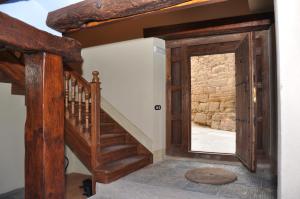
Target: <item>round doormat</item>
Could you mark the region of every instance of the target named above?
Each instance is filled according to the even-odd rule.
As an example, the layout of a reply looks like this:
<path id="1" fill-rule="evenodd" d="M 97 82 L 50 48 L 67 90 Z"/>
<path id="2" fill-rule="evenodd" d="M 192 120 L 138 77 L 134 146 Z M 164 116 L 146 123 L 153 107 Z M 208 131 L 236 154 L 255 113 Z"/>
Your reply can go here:
<path id="1" fill-rule="evenodd" d="M 230 183 L 235 181 L 236 179 L 237 181 L 237 176 L 232 172 L 224 169 L 218 168 L 210 168 L 206 167 L 208 168 L 201 168 L 190 170 L 186 172 L 185 177 L 189 180 L 196 183 L 208 184 L 215 185 L 221 185 Z"/>

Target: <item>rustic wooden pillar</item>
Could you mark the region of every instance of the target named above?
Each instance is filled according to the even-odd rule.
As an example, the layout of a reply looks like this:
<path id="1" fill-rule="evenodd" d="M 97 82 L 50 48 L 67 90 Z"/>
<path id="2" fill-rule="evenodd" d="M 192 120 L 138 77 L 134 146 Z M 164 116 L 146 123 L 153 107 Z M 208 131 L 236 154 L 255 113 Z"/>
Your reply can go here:
<path id="1" fill-rule="evenodd" d="M 25 128 L 25 199 L 64 199 L 64 109 L 64 91 L 63 68 L 61 56 L 45 53 L 35 53 L 25 55 L 25 67 L 27 110 L 27 116 Z"/>

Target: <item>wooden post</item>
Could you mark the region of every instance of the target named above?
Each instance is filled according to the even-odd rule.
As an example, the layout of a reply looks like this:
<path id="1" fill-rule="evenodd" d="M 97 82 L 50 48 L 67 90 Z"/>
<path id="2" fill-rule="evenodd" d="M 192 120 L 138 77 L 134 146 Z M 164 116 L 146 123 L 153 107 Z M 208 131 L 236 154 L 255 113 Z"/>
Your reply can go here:
<path id="1" fill-rule="evenodd" d="M 100 148 L 100 141 L 101 143 L 100 136 L 100 122 L 101 104 L 100 106 L 101 100 L 100 85 L 99 72 L 95 71 L 91 74 L 93 74 L 93 79 L 91 85 L 91 125 L 92 123 L 91 130 L 91 160 L 92 160 L 91 164 L 94 170 L 99 166 L 98 164 L 98 160 L 99 154 L 97 153 L 98 151 L 98 145 Z M 95 187 L 96 183 L 95 179 L 93 179 L 93 193 L 95 193 Z"/>
<path id="2" fill-rule="evenodd" d="M 27 116 L 25 128 L 25 199 L 64 199 L 65 184 L 64 177 L 64 85 L 62 60 L 60 56 L 46 53 L 25 54 L 25 67 L 27 110 Z"/>

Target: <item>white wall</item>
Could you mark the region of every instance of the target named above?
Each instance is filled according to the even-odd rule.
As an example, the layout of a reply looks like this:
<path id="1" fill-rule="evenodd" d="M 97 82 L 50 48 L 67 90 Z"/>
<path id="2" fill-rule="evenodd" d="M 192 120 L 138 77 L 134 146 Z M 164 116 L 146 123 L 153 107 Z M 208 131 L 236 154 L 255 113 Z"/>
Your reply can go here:
<path id="1" fill-rule="evenodd" d="M 9 84 L 0 83 L 0 149 L 0 193 L 8 192 L 14 189 L 19 188 L 24 186 L 24 128 L 26 112 L 25 105 L 25 100 L 24 96 L 11 95 L 11 85 Z"/>
<path id="2" fill-rule="evenodd" d="M 278 97 L 279 103 L 278 107 L 279 111 L 278 117 L 279 125 L 279 176 L 278 199 L 300 199 L 300 157 L 299 153 L 300 145 L 300 124 L 299 120 L 300 116 L 300 105 L 299 107 L 300 97 L 299 87 L 300 85 L 300 69 L 299 65 L 300 61 L 300 13 L 300 0 L 275 0 L 275 8 L 277 35 L 277 47 L 278 69 L 278 76 L 279 80 L 278 85 Z"/>
<path id="3" fill-rule="evenodd" d="M 165 47 L 164 41 L 158 39 L 150 38 L 148 39 L 141 39 L 88 48 L 83 50 L 82 54 L 84 59 L 83 70 L 84 77 L 91 81 L 91 72 L 94 70 L 99 70 L 101 75 L 102 97 L 118 111 L 123 116 L 127 119 L 127 124 L 130 122 L 129 126 L 136 126 L 129 131 L 150 150 L 154 153 L 156 161 L 161 156 L 165 148 L 165 70 Z M 156 104 L 162 105 L 162 110 L 158 111 L 153 110 Z M 114 119 L 121 120 L 122 116 Z"/>

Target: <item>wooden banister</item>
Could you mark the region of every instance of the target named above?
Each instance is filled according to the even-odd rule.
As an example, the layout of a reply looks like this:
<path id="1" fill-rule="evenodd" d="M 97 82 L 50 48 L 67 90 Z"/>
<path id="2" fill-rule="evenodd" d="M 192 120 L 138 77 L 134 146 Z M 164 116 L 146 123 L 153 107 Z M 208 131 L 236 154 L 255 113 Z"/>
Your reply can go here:
<path id="1" fill-rule="evenodd" d="M 72 78 L 76 79 L 79 84 L 82 85 L 85 90 L 88 89 L 90 92 L 90 83 L 86 80 L 79 74 L 77 72 L 71 71 L 69 72 Z"/>
<path id="2" fill-rule="evenodd" d="M 100 103 L 101 94 L 99 72 L 94 70 L 93 74 L 93 78 L 91 82 L 86 81 L 82 76 L 77 73 L 73 71 L 65 71 L 65 109 L 66 107 L 65 116 L 66 120 L 69 120 L 72 125 L 76 125 L 74 129 L 82 129 L 78 131 L 81 135 L 87 142 L 90 147 L 91 151 L 91 160 L 90 164 L 92 169 L 96 169 L 99 165 L 98 159 L 99 155 L 98 150 L 100 146 L 100 114 L 101 110 Z M 71 106 L 68 105 L 71 104 Z"/>

